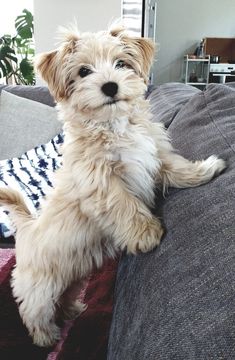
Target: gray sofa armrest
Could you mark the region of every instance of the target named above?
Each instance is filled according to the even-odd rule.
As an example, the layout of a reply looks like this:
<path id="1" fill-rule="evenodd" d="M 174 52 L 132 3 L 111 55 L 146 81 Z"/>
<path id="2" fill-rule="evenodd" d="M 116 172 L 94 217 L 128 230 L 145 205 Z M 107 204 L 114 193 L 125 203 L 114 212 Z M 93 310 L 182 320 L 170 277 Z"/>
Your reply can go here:
<path id="1" fill-rule="evenodd" d="M 169 126 L 169 132 L 179 153 L 191 159 L 203 158 L 215 153 L 227 160 L 228 166 L 224 173 L 203 186 L 187 189 L 171 189 L 164 200 L 159 193 L 156 202 L 156 213 L 164 219 L 166 233 L 159 248 L 149 253 L 136 256 L 124 255 L 120 261 L 116 284 L 114 309 L 109 341 L 108 360 L 144 360 L 181 360 L 230 359 L 234 358 L 234 327 L 235 319 L 234 310 L 235 288 L 235 229 L 234 225 L 235 207 L 235 85 L 213 85 L 208 86 L 206 91 L 197 93 L 180 109 Z"/>
<path id="2" fill-rule="evenodd" d="M 166 127 L 170 127 L 169 126 L 182 107 L 191 99 L 191 97 L 200 92 L 200 90 L 194 87 L 180 83 L 167 83 L 152 88 L 148 94 L 148 98 L 150 102 L 153 119 L 151 119 L 155 122 L 163 122 Z"/>

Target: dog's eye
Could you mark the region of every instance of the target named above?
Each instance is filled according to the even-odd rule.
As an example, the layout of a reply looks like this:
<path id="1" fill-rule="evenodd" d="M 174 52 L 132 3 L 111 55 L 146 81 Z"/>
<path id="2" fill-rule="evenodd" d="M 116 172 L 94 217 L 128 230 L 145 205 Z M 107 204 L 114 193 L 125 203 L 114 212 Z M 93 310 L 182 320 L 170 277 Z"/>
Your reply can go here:
<path id="1" fill-rule="evenodd" d="M 83 78 L 87 76 L 92 73 L 92 70 L 87 67 L 84 66 L 80 68 L 79 73 L 78 73 L 81 78 Z"/>
<path id="2" fill-rule="evenodd" d="M 122 60 L 118 60 L 115 66 L 115 70 L 116 69 L 124 68 L 126 65 L 126 63 Z"/>

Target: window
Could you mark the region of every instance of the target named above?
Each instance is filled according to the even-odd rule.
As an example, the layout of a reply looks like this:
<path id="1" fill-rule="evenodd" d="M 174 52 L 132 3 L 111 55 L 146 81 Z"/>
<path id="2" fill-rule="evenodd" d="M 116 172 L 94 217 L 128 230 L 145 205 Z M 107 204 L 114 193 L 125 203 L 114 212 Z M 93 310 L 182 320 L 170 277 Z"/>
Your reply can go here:
<path id="1" fill-rule="evenodd" d="M 142 21 L 142 0 L 123 0 L 122 3 L 122 18 L 124 26 L 134 35 L 139 36 L 141 35 Z"/>

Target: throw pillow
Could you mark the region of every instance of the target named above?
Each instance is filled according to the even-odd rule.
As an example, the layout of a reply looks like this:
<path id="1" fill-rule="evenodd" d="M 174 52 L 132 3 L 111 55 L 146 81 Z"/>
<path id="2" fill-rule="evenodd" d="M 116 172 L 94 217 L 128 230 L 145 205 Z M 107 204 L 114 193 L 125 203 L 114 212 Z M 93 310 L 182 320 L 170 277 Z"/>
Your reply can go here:
<path id="1" fill-rule="evenodd" d="M 0 97 L 0 132 L 1 136 L 0 147 L 0 160 L 6 159 L 19 156 L 23 153 L 34 147 L 47 142 L 53 137 L 61 131 L 62 125 L 57 119 L 57 113 L 55 109 L 44 104 L 17 96 L 3 90 Z"/>
<path id="2" fill-rule="evenodd" d="M 59 134 L 46 144 L 37 147 L 27 152 L 20 157 L 0 161 L 0 187 L 10 187 L 20 192 L 29 208 L 32 213 L 35 213 L 40 206 L 43 198 L 48 192 L 53 185 L 53 179 L 54 171 L 61 166 L 61 161 L 60 146 L 63 141 L 63 135 Z M 14 235 L 15 229 L 8 215 L 7 210 L 0 206 L 0 238 L 6 238 Z"/>

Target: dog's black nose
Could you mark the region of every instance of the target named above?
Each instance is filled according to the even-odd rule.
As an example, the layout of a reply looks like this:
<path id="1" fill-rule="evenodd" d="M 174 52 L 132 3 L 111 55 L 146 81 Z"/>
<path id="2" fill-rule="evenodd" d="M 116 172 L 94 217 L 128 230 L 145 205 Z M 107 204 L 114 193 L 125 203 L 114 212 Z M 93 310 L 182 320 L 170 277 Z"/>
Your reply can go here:
<path id="1" fill-rule="evenodd" d="M 113 97 L 117 94 L 118 90 L 118 86 L 117 83 L 113 82 L 108 82 L 104 84 L 101 88 L 102 92 L 106 95 L 112 97 Z"/>

